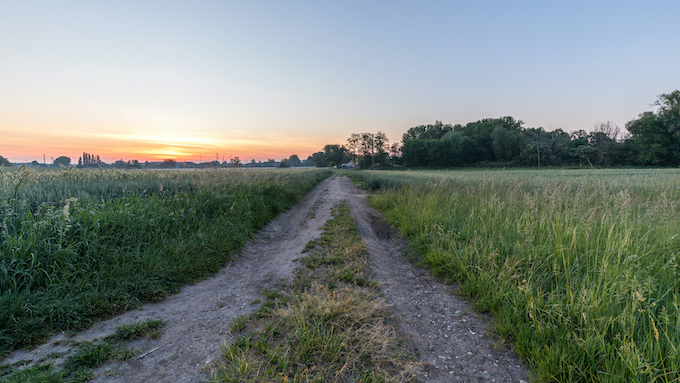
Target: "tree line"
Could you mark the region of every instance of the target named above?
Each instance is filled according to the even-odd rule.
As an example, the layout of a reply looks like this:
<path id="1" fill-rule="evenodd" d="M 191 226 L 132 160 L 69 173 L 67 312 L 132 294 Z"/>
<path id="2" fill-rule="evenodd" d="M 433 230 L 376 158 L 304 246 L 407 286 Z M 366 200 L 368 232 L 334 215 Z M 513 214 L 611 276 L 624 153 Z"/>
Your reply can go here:
<path id="1" fill-rule="evenodd" d="M 401 163 L 398 159 L 401 146 L 398 142 L 390 146 L 389 141 L 385 133 L 380 131 L 376 133 L 352 133 L 347 140 L 347 145 L 331 144 L 324 147 L 322 151 L 317 152 L 309 156 L 307 160 L 313 163 L 318 167 L 335 166 L 341 166 L 344 164 L 351 164 L 358 167 L 364 168 L 385 167 Z"/>
<path id="2" fill-rule="evenodd" d="M 412 127 L 403 134 L 401 141 L 390 144 L 385 133 L 352 133 L 345 145 L 329 144 L 303 161 L 295 154 L 278 162 L 272 160 L 256 163 L 253 159 L 249 166 L 270 166 L 287 167 L 313 164 L 318 167 L 351 165 L 366 169 L 396 166 L 428 167 L 513 166 L 680 166 L 680 89 L 670 93 L 659 95 L 653 104 L 658 110 L 644 112 L 626 124 L 624 129 L 610 121 L 598 123 L 592 131 L 580 130 L 568 133 L 560 129 L 547 131 L 542 128 L 526 128 L 523 122 L 512 117 L 489 118 L 465 124 L 444 124 L 440 121 L 431 124 Z M 76 167 L 98 167 L 106 165 L 97 155 L 83 153 Z M 120 168 L 147 168 L 149 163 L 142 164 L 135 160 L 125 161 L 120 160 L 110 166 Z M 239 167 L 244 165 L 236 156 L 228 163 L 210 162 L 215 167 Z M 53 166 L 70 166 L 70 157 L 63 156 L 54 160 Z M 166 160 L 158 167 L 176 167 L 177 163 L 173 160 Z M 0 155 L 0 166 L 12 166 L 8 160 Z"/>
<path id="3" fill-rule="evenodd" d="M 548 132 L 542 128 L 526 128 L 523 122 L 512 117 L 490 118 L 464 124 L 444 124 L 440 121 L 431 124 L 412 127 L 403 134 L 401 141 L 390 146 L 384 132 L 352 134 L 345 145 L 326 145 L 322 150 L 307 158 L 317 166 L 334 166 L 351 161 L 360 168 L 382 167 L 398 165 L 417 167 L 522 166 L 680 166 L 680 91 L 676 90 L 668 94 L 661 94 L 653 104 L 658 110 L 645 112 L 626 124 L 624 129 L 610 121 L 598 123 L 592 131 L 579 130 L 571 133 L 559 129 Z"/>

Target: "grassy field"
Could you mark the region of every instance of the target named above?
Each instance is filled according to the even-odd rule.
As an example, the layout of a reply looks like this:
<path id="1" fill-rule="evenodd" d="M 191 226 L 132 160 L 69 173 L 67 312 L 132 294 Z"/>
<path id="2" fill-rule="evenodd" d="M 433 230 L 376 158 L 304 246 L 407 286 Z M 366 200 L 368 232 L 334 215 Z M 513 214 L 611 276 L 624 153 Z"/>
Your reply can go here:
<path id="1" fill-rule="evenodd" d="M 497 330 L 527 362 L 541 382 L 667 382 L 680 380 L 680 314 L 678 265 L 680 253 L 680 171 L 676 169 L 660 170 L 568 170 L 349 172 L 366 187 L 378 191 L 370 198 L 371 204 L 384 212 L 388 220 L 407 236 L 419 260 L 445 279 L 458 283 L 458 292 L 471 298 L 478 310 L 491 312 Z"/>
<path id="2" fill-rule="evenodd" d="M 184 172 L 160 171 L 70 170 L 39 172 L 22 169 L 8 172 L 0 170 L 0 356 L 19 347 L 40 343 L 56 331 L 82 329 L 99 319 L 132 309 L 147 301 L 158 301 L 189 283 L 218 271 L 255 231 L 274 216 L 291 207 L 322 179 L 330 175 L 329 171 L 263 172 L 239 170 L 215 170 Z"/>

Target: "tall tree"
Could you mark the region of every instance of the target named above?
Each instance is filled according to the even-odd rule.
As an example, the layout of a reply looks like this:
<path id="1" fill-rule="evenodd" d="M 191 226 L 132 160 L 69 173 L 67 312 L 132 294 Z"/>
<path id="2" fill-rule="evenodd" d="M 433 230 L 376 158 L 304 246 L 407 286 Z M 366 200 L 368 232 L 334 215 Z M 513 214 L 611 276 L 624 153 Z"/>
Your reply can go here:
<path id="1" fill-rule="evenodd" d="M 595 148 L 599 156 L 598 163 L 605 166 L 613 164 L 613 156 L 615 156 L 618 146 L 618 139 L 621 133 L 621 128 L 610 120 L 605 122 L 597 123 L 589 138 L 589 142 L 593 148 Z"/>
<path id="2" fill-rule="evenodd" d="M 370 168 L 374 166 L 387 166 L 389 162 L 389 156 L 387 152 L 389 149 L 389 141 L 385 133 L 380 131 L 376 133 L 363 133 L 359 134 L 358 148 L 359 156 L 358 165 L 363 168 Z"/>
<path id="3" fill-rule="evenodd" d="M 335 144 L 331 144 L 324 147 L 324 155 L 325 161 L 328 166 L 338 166 L 346 162 L 348 158 L 348 153 L 347 149 L 343 146 Z"/>
<path id="4" fill-rule="evenodd" d="M 629 150 L 629 157 L 633 163 L 645 165 L 670 166 L 680 165 L 680 91 L 676 90 L 668 94 L 660 94 L 653 105 L 658 107 L 657 112 L 645 112 L 639 115 L 639 118 L 628 122 L 626 127 L 632 136 L 626 143 Z"/>
<path id="5" fill-rule="evenodd" d="M 348 139 L 347 140 L 348 145 L 347 146 L 349 152 L 352 156 L 352 159 L 355 165 L 356 165 L 357 158 L 356 160 L 357 155 L 357 151 L 358 151 L 361 139 L 361 135 L 357 133 L 352 133 Z"/>

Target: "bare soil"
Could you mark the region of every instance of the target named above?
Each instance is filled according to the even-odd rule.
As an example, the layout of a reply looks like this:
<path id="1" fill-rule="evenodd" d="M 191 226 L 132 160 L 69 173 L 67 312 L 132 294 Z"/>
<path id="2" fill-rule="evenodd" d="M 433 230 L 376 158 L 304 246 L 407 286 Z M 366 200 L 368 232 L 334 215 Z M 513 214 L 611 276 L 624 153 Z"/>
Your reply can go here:
<path id="1" fill-rule="evenodd" d="M 322 182 L 295 207 L 274 219 L 248 243 L 239 256 L 214 276 L 190 286 L 162 302 L 147 304 L 138 309 L 98 323 L 74 336 L 59 333 L 47 343 L 33 350 L 20 350 L 3 359 L 0 364 L 54 359 L 57 366 L 64 361 L 55 356 L 68 351 L 67 341 L 91 341 L 112 334 L 117 326 L 149 319 L 164 319 L 167 323 L 161 338 L 134 340 L 129 346 L 140 351 L 130 361 L 109 364 L 97 370 L 94 382 L 202 382 L 210 376 L 210 362 L 218 357 L 223 341 L 231 338 L 229 323 L 236 317 L 249 314 L 259 307 L 262 289 L 275 287 L 278 282 L 288 280 L 296 266 L 294 260 L 300 256 L 307 243 L 321 234 L 323 225 L 331 216 L 331 207 L 344 200 L 349 204 L 360 232 L 367 243 L 375 275 L 394 315 L 393 323 L 402 337 L 418 354 L 421 362 L 420 382 L 525 382 L 529 380 L 527 369 L 520 359 L 486 331 L 490 326 L 485 318 L 475 313 L 467 302 L 451 293 L 452 287 L 435 280 L 427 270 L 414 266 L 407 258 L 408 246 L 398 233 L 383 222 L 381 215 L 367 205 L 364 192 L 357 189 L 348 178 L 336 175 Z"/>

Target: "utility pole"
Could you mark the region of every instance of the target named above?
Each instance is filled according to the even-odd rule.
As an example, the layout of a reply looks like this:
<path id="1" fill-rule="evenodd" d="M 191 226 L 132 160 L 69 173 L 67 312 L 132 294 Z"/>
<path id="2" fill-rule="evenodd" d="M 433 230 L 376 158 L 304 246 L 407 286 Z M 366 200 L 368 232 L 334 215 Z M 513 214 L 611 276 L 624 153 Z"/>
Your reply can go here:
<path id="1" fill-rule="evenodd" d="M 539 149 L 540 142 L 539 140 L 540 136 L 540 131 L 538 131 L 537 134 L 537 145 L 536 143 L 537 150 L 538 166 L 538 170 L 542 169 L 541 168 L 540 161 L 540 147 Z"/>

